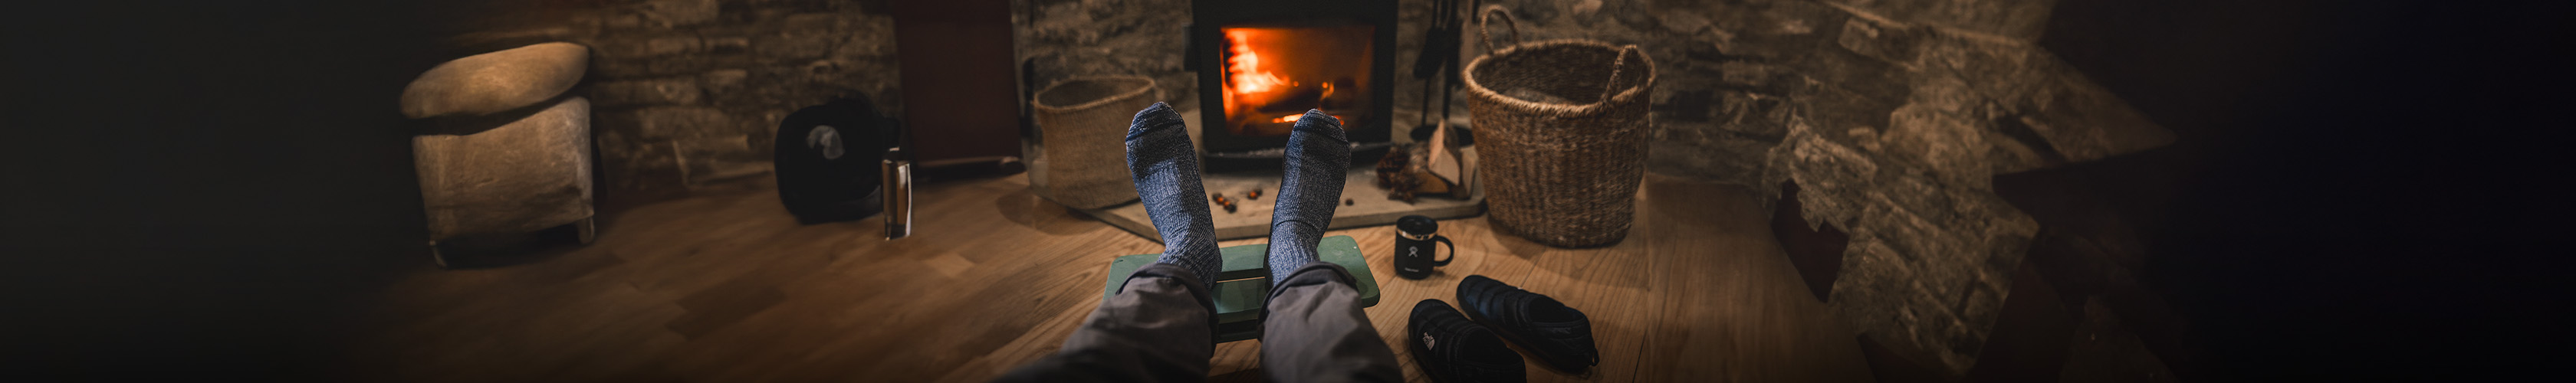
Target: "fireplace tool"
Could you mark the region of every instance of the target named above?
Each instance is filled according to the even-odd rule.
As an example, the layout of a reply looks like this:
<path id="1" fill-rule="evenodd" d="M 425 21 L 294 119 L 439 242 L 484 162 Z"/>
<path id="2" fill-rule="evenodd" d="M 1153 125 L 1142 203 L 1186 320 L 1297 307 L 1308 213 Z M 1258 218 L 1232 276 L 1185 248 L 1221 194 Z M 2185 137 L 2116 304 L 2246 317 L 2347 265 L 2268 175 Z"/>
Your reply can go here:
<path id="1" fill-rule="evenodd" d="M 1426 30 L 1421 51 L 1411 71 L 1415 78 L 1423 79 L 1421 111 L 1417 127 L 1408 133 L 1416 142 L 1427 142 L 1435 131 L 1445 124 L 1434 123 L 1431 119 L 1431 98 L 1434 93 L 1440 94 L 1439 121 L 1446 122 L 1450 116 L 1451 95 L 1459 88 L 1458 69 L 1461 59 L 1459 50 L 1463 35 L 1463 21 L 1456 6 L 1459 0 L 1436 0 L 1434 4 L 1434 18 Z M 1465 137 L 1453 137 L 1457 146 L 1469 144 Z M 1440 84 L 1440 92 L 1433 92 L 1434 79 Z"/>

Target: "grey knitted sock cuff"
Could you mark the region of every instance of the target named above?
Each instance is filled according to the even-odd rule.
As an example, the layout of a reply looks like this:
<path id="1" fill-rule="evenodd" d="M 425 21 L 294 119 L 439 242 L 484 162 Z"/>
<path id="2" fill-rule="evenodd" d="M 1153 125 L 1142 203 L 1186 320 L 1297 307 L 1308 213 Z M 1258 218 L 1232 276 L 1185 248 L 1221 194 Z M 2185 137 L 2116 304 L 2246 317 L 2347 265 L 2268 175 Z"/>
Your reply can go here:
<path id="1" fill-rule="evenodd" d="M 1284 173 L 1274 211 L 1269 252 L 1267 258 L 1274 284 L 1281 283 L 1299 267 L 1317 260 L 1315 248 L 1337 209 L 1350 158 L 1348 140 L 1344 134 L 1340 120 L 1318 110 L 1310 110 L 1294 125 L 1284 157 Z"/>
<path id="2" fill-rule="evenodd" d="M 1222 259 L 1213 237 L 1214 229 L 1193 147 L 1180 116 L 1164 103 L 1157 103 L 1136 114 L 1125 141 L 1131 175 L 1139 195 L 1167 250 L 1157 261 L 1172 264 L 1191 270 L 1203 284 L 1212 285 L 1221 269 Z"/>

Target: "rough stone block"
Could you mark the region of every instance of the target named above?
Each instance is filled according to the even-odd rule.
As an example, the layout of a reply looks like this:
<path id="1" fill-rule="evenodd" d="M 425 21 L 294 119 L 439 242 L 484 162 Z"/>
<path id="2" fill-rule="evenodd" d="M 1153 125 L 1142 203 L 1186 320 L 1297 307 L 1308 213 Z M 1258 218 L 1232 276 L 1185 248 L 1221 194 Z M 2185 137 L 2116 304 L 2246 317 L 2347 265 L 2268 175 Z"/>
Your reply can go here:
<path id="1" fill-rule="evenodd" d="M 716 20 L 719 15 L 721 8 L 716 0 L 649 0 L 639 6 L 638 13 L 642 18 L 642 24 L 661 27 L 672 27 L 696 25 Z"/>
<path id="2" fill-rule="evenodd" d="M 1732 60 L 1719 63 L 1715 69 L 1721 83 L 1731 87 L 1740 87 L 1743 91 L 1768 95 L 1783 96 L 1800 93 L 1807 79 L 1796 69 L 1781 65 L 1763 63 L 1747 60 Z"/>
<path id="3" fill-rule="evenodd" d="M 1928 357 L 1937 353 L 1924 345 L 1931 344 L 1914 332 L 1915 324 L 1924 322 L 1919 316 L 1920 310 L 1891 292 L 1915 291 L 1920 288 L 1907 281 L 1913 271 L 1903 269 L 1907 262 L 1904 257 L 1888 247 L 1879 238 L 1855 233 L 1843 256 L 1843 266 L 1829 295 L 1834 298 L 1829 304 L 1842 317 L 1866 333 L 1874 334 L 1893 348 L 1904 350 L 1917 350 Z"/>
<path id="4" fill-rule="evenodd" d="M 703 72 L 717 66 L 720 58 L 700 55 L 645 59 L 635 58 L 621 58 L 613 60 L 602 60 L 593 66 L 600 77 L 616 79 L 661 77 Z"/>
<path id="5" fill-rule="evenodd" d="M 1760 141 L 1779 142 L 1785 138 L 1788 125 L 1796 110 L 1791 101 L 1783 97 L 1743 92 L 1721 92 L 1720 106 L 1716 113 L 1722 123 L 1719 127 Z"/>
<path id="6" fill-rule="evenodd" d="M 749 72 L 742 69 L 723 69 L 707 72 L 699 77 L 700 87 L 711 95 L 723 96 L 740 88 L 749 77 Z"/>
<path id="7" fill-rule="evenodd" d="M 695 36 L 679 36 L 675 37 L 656 38 L 644 41 L 642 48 L 632 56 L 640 58 L 647 57 L 658 57 L 672 55 L 697 53 L 703 51 L 704 46 L 703 40 Z"/>
<path id="8" fill-rule="evenodd" d="M 1990 98 L 1976 86 L 1960 78 L 1936 75 L 1926 75 L 1913 77 L 1910 85 L 1911 92 L 1906 99 L 1906 104 L 1900 107 L 1915 107 L 1928 111 L 1967 117 L 1971 117 L 1993 112 L 1985 108 L 1994 105 Z"/>
<path id="9" fill-rule="evenodd" d="M 1982 122 L 1967 118 L 1923 104 L 1910 104 L 1899 108 L 1891 116 L 1891 125 L 1879 139 L 1880 142 L 1902 144 L 1888 145 L 1882 154 L 1902 162 L 1913 164 L 1930 169 L 1939 169 L 1936 177 L 1945 184 L 1968 188 L 1981 188 L 1997 165 L 1993 164 L 1992 145 L 1986 139 L 1988 130 L 1981 128 Z"/>
<path id="10" fill-rule="evenodd" d="M 735 36 L 726 36 L 724 37 L 708 37 L 701 39 L 702 44 L 701 51 L 714 54 L 734 54 L 748 51 L 750 44 L 750 38 Z"/>
<path id="11" fill-rule="evenodd" d="M 1822 130 L 1817 133 L 1832 141 L 1857 143 L 1846 136 L 1826 132 L 1844 132 L 1854 128 L 1864 128 L 1872 130 L 1884 130 L 1890 125 L 1892 112 L 1901 105 L 1902 98 L 1866 96 L 1838 86 L 1820 84 L 1809 88 L 1809 92 L 1793 96 L 1799 104 L 1795 111 L 1796 117 Z"/>
<path id="12" fill-rule="evenodd" d="M 667 191 L 676 188 L 678 170 L 673 147 L 660 140 L 646 140 L 603 130 L 600 145 L 604 183 L 620 190 L 655 191 Z"/>
<path id="13" fill-rule="evenodd" d="M 822 33 L 789 33 L 770 36 L 758 37 L 759 42 L 753 48 L 753 54 L 772 59 L 809 59 L 823 57 L 830 54 L 842 39 L 832 34 Z"/>
<path id="14" fill-rule="evenodd" d="M 750 135 L 728 135 L 724 136 L 669 140 L 683 183 L 693 189 L 766 174 L 771 171 L 768 156 L 751 145 Z"/>
<path id="15" fill-rule="evenodd" d="M 609 120 L 621 127 L 633 127 L 642 139 L 662 139 L 696 137 L 704 137 L 734 131 L 736 121 L 722 111 L 714 108 L 690 106 L 659 106 L 612 114 L 621 117 Z"/>
<path id="16" fill-rule="evenodd" d="M 837 46 L 829 53 L 832 57 L 846 59 L 879 58 L 892 58 L 897 53 L 893 38 L 866 38 L 850 37 L 837 42 Z M 891 30 L 891 23 L 884 23 L 885 30 Z M 868 33 L 855 31 L 847 33 Z M 864 31 L 869 29 L 857 30 Z"/>
<path id="17" fill-rule="evenodd" d="M 1855 53 L 1892 63 L 1911 65 L 1920 49 L 1922 42 L 1932 32 L 1927 28 L 1864 17 L 1854 17 L 1846 19 L 1835 41 L 1837 46 Z"/>
<path id="18" fill-rule="evenodd" d="M 1807 56 L 1804 61 L 1790 64 L 1824 87 L 1833 87 L 1849 94 L 1841 97 L 1853 97 L 1892 102 L 1901 101 L 1911 94 L 1912 75 L 1905 66 L 1869 57 L 1843 49 L 1821 49 Z"/>
<path id="19" fill-rule="evenodd" d="M 1922 50 L 1911 64 L 1928 77 L 1950 77 L 1962 80 L 1987 97 L 2002 99 L 2025 93 L 2035 84 L 2055 74 L 2046 72 L 2047 54 L 2025 41 L 2006 40 L 1986 36 L 1958 33 L 1938 33 L 1931 35 L 1922 42 Z"/>
<path id="20" fill-rule="evenodd" d="M 1772 63 L 1788 63 L 1802 61 L 1806 55 L 1823 48 L 1828 42 L 1827 38 L 1839 32 L 1838 28 L 1850 17 L 1849 13 L 1826 5 L 1803 1 L 1765 1 L 1747 3 L 1739 7 L 1728 7 L 1717 11 L 1715 42 L 1728 55 L 1753 58 Z"/>
<path id="21" fill-rule="evenodd" d="M 693 78 L 680 77 L 640 80 L 628 80 L 600 82 L 593 92 L 603 106 L 632 105 L 681 105 L 698 103 L 701 98 L 701 89 Z"/>
<path id="22" fill-rule="evenodd" d="M 1793 181 L 1803 187 L 1802 193 L 1812 193 L 1816 198 L 1801 200 L 1808 222 L 1832 223 L 1845 227 L 1852 227 L 1852 219 L 1858 216 L 1862 206 L 1858 204 L 1860 192 L 1872 187 L 1873 180 L 1881 175 L 1877 160 L 1852 148 L 1823 139 L 1793 125 L 1789 138 L 1770 152 L 1771 159 L 1766 166 L 1779 169 L 1780 179 L 1765 179 L 1764 182 Z"/>
<path id="23" fill-rule="evenodd" d="M 786 15 L 778 23 L 781 29 L 794 32 L 811 32 L 845 30 L 850 29 L 851 16 L 847 14 L 831 12 L 817 12 Z"/>
<path id="24" fill-rule="evenodd" d="M 616 29 L 620 30 L 640 28 L 646 26 L 647 21 L 644 15 L 638 14 L 605 14 L 595 16 L 593 23 L 599 29 Z"/>

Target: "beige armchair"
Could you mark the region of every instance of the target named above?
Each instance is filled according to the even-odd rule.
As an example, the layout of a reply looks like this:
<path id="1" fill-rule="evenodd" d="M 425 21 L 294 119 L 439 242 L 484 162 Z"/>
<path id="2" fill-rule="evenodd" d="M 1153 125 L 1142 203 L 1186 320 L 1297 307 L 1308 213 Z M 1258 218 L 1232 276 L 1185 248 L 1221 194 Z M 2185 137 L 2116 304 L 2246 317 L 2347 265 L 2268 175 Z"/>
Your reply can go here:
<path id="1" fill-rule="evenodd" d="M 573 224 L 582 244 L 595 238 L 589 101 L 564 95 L 582 76 L 588 52 L 584 46 L 566 43 L 547 43 L 461 58 L 435 67 L 407 86 L 402 99 L 405 115 L 428 120 L 432 128 L 412 140 L 426 215 L 429 247 L 440 266 L 448 266 L 437 242 L 465 235 L 525 233 Z"/>

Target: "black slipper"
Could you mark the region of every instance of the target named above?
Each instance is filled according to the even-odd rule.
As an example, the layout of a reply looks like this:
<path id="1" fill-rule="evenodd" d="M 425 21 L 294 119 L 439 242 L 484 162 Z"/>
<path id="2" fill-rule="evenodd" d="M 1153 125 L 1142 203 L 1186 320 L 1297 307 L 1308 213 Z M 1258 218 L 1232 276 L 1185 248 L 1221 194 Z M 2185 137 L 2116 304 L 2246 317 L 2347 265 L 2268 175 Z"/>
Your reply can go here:
<path id="1" fill-rule="evenodd" d="M 1529 352 L 1555 369 L 1579 375 L 1598 362 L 1599 356 L 1587 317 L 1582 313 L 1548 297 L 1513 287 L 1480 275 L 1470 275 L 1462 280 L 1458 288 L 1458 300 L 1467 316 L 1493 329 L 1496 334 Z"/>
<path id="2" fill-rule="evenodd" d="M 1409 320 L 1407 345 L 1418 366 L 1438 382 L 1526 382 L 1525 365 L 1520 355 L 1512 351 L 1489 329 L 1472 321 L 1447 304 L 1435 299 L 1426 299 L 1416 305 Z"/>

